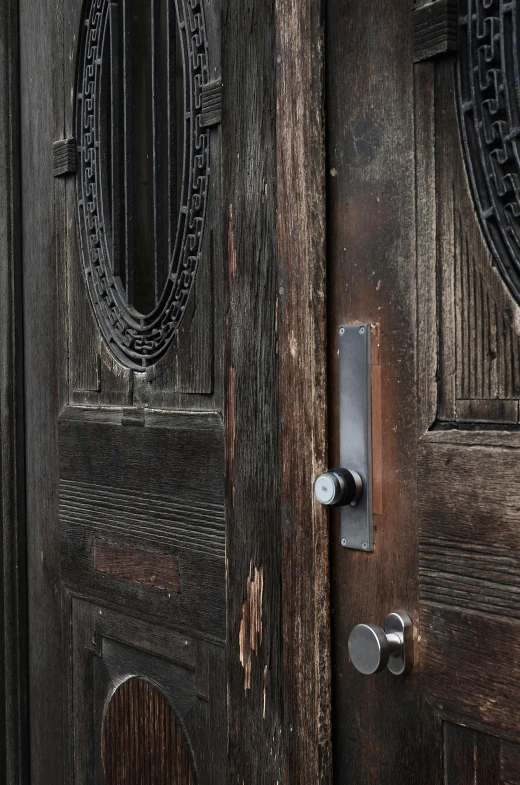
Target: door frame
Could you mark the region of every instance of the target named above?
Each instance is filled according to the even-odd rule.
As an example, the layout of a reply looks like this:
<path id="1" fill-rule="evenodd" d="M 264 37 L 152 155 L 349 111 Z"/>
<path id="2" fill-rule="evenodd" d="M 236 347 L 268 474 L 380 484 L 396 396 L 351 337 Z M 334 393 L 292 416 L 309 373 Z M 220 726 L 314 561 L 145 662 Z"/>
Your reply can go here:
<path id="1" fill-rule="evenodd" d="M 313 478 L 327 466 L 326 378 L 324 60 L 322 0 L 268 0 L 247 5 L 241 0 L 222 0 L 223 70 L 224 245 L 228 262 L 227 399 L 225 411 L 227 467 L 227 518 L 226 525 L 228 613 L 227 657 L 228 699 L 228 780 L 263 781 L 329 783 L 331 778 L 329 585 L 327 515 L 312 497 Z M 3 530 L 1 568 L 4 621 L 0 638 L 0 665 L 5 687 L 0 706 L 0 758 L 8 783 L 29 783 L 29 752 L 27 638 L 27 587 L 25 562 L 22 303 L 21 288 L 18 15 L 18 0 L 0 0 L 0 109 L 0 453 Z M 252 361 L 259 325 L 262 330 L 262 349 Z M 241 438 L 253 447 L 250 451 L 235 449 Z M 251 411 L 257 414 L 252 433 Z"/>
<path id="2" fill-rule="evenodd" d="M 22 288 L 20 226 L 19 73 L 18 50 L 18 0 L 0 0 L 0 145 L 0 502 L 2 521 L 0 548 L 0 596 L 3 600 L 0 620 L 0 770 L 4 782 L 26 785 L 29 781 L 28 726 L 27 698 L 28 682 L 27 653 L 27 609 L 24 498 L 23 357 Z"/>

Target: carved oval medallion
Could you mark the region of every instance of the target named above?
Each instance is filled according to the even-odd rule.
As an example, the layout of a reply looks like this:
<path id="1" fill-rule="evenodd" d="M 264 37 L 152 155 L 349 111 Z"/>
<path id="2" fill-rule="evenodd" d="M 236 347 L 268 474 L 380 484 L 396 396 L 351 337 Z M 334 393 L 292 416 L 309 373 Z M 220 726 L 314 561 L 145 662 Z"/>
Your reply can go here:
<path id="1" fill-rule="evenodd" d="M 77 200 L 80 252 L 88 293 L 101 332 L 117 359 L 128 367 L 141 370 L 153 364 L 165 353 L 183 318 L 199 264 L 204 227 L 209 171 L 209 133 L 202 121 L 202 89 L 208 80 L 207 45 L 201 0 L 86 0 L 80 40 L 76 102 L 76 138 L 78 147 Z"/>
<path id="2" fill-rule="evenodd" d="M 460 118 L 468 173 L 482 226 L 497 266 L 516 300 L 520 302 L 520 45 L 518 21 L 520 6 L 519 0 L 459 0 L 458 7 L 458 85 Z"/>
<path id="3" fill-rule="evenodd" d="M 123 683 L 115 692 L 106 711 L 102 733 L 102 758 L 106 785 L 191 785 L 195 785 L 196 781 L 191 754 L 181 726 L 169 704 L 160 692 L 150 683 L 142 679 L 132 678 Z"/>

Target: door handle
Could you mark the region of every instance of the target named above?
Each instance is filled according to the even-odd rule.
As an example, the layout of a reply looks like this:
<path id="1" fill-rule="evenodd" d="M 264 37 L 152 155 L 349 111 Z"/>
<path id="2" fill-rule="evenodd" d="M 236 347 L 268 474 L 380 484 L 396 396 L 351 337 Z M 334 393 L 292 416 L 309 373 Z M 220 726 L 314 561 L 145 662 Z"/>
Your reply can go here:
<path id="1" fill-rule="evenodd" d="M 351 632 L 348 643 L 349 656 L 354 667 L 362 674 L 369 675 L 382 671 L 386 668 L 395 675 L 402 675 L 409 672 L 414 667 L 414 653 L 413 624 L 408 614 L 401 612 L 389 614 L 386 619 L 384 630 L 373 624 L 358 624 Z"/>
<path id="2" fill-rule="evenodd" d="M 371 324 L 366 324 L 342 325 L 339 330 L 338 345 L 339 432 L 340 464 L 342 468 L 332 469 L 319 476 L 314 484 L 314 492 L 317 499 L 324 506 L 340 507 L 341 531 L 341 543 L 344 548 L 373 552 L 373 547 L 371 415 Z"/>

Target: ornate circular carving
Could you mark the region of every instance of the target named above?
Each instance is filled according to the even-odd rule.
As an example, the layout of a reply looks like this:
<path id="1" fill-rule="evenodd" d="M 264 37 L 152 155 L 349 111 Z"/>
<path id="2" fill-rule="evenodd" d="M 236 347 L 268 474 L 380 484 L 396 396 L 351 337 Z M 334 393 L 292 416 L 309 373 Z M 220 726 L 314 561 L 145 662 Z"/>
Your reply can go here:
<path id="1" fill-rule="evenodd" d="M 78 148 L 78 168 L 76 182 L 80 254 L 89 297 L 101 332 L 117 359 L 128 367 L 142 370 L 153 364 L 165 353 L 181 323 L 194 281 L 201 252 L 209 177 L 209 131 L 202 126 L 201 103 L 202 86 L 208 82 L 208 54 L 202 0 L 176 0 L 177 16 L 184 63 L 185 109 L 184 177 L 181 192 L 176 236 L 162 293 L 151 313 L 144 315 L 129 306 L 121 282 L 115 274 L 108 228 L 110 222 L 109 209 L 106 203 L 106 163 L 103 159 L 101 139 L 104 118 L 101 96 L 108 77 L 103 72 L 107 59 L 104 47 L 108 46 L 111 0 L 86 0 L 80 42 L 76 99 L 76 137 Z"/>
<path id="2" fill-rule="evenodd" d="M 102 757 L 106 785 L 184 785 L 195 785 L 196 781 L 190 750 L 185 738 L 183 730 L 172 709 L 160 691 L 147 681 L 135 677 L 123 683 L 115 692 L 108 706 L 104 719 L 102 735 Z"/>
<path id="3" fill-rule="evenodd" d="M 497 266 L 514 298 L 520 302 L 520 46 L 520 31 L 518 22 L 520 3 L 516 0 L 458 0 L 458 78 L 459 110 L 467 169 L 482 226 Z"/>

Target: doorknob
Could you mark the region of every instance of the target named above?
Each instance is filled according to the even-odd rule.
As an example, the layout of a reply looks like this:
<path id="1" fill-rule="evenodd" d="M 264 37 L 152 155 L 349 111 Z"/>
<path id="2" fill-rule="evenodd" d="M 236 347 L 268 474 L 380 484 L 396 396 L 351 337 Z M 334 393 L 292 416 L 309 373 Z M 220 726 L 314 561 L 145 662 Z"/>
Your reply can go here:
<path id="1" fill-rule="evenodd" d="M 395 675 L 401 675 L 408 672 L 413 668 L 414 660 L 413 624 L 407 613 L 390 613 L 385 620 L 385 630 L 373 624 L 358 624 L 351 632 L 348 643 L 349 656 L 354 667 L 363 674 L 368 675 L 382 671 L 387 667 L 389 671 Z"/>
<path id="2" fill-rule="evenodd" d="M 349 504 L 355 505 L 362 494 L 363 488 L 363 484 L 362 479 L 356 471 L 341 468 L 337 469 L 333 469 L 320 475 L 315 482 L 314 487 L 315 496 L 320 503 L 327 506 L 344 506 Z"/>

